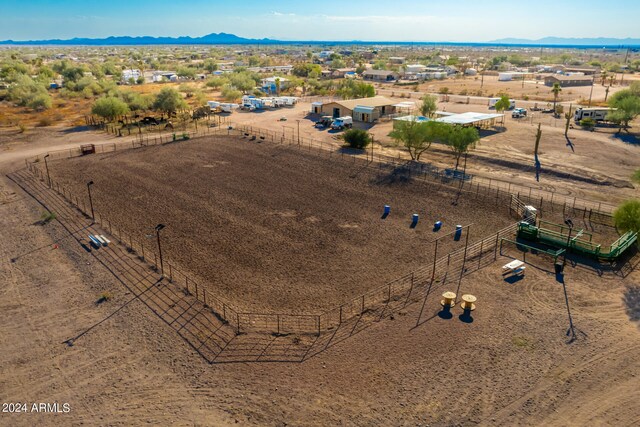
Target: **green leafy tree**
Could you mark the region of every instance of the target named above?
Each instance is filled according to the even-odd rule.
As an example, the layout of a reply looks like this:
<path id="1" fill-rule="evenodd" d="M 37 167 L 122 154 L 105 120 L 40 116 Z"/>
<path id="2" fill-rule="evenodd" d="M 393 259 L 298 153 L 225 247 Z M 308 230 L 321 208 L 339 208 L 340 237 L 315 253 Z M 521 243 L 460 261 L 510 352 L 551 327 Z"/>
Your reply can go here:
<path id="1" fill-rule="evenodd" d="M 476 144 L 480 138 L 478 130 L 474 127 L 452 126 L 444 136 L 444 141 L 449 148 L 453 151 L 455 160 L 455 169 L 458 169 L 460 159 L 462 155 L 468 153 L 469 150 L 475 148 Z"/>
<path id="2" fill-rule="evenodd" d="M 255 88 L 258 80 L 257 76 L 245 71 L 241 71 L 243 72 L 233 73 L 229 76 L 230 84 L 236 88 L 244 93 L 251 91 Z"/>
<path id="3" fill-rule="evenodd" d="M 369 134 L 366 130 L 358 129 L 349 129 L 343 134 L 343 138 L 347 145 L 352 148 L 359 149 L 363 149 L 367 147 L 371 142 L 371 138 Z"/>
<path id="4" fill-rule="evenodd" d="M 214 73 L 213 72 L 218 70 L 218 66 L 217 62 L 212 59 L 208 59 L 204 61 L 204 69 L 210 73 Z"/>
<path id="5" fill-rule="evenodd" d="M 127 91 L 121 93 L 121 98 L 127 105 L 131 111 L 145 111 L 151 109 L 154 101 L 153 95 L 143 95 L 133 91 Z"/>
<path id="6" fill-rule="evenodd" d="M 30 71 L 28 66 L 21 61 L 17 60 L 7 60 L 0 63 L 0 78 L 5 79 L 9 76 L 13 74 L 19 74 L 28 75 Z"/>
<path id="7" fill-rule="evenodd" d="M 609 106 L 616 109 L 608 113 L 607 120 L 617 123 L 620 127 L 618 131 L 619 132 L 623 129 L 627 130 L 630 122 L 634 120 L 640 113 L 640 83 L 633 83 L 629 89 L 622 90 L 614 94 L 609 101 Z"/>
<path id="8" fill-rule="evenodd" d="M 298 64 L 294 66 L 292 70 L 292 74 L 299 77 L 309 77 L 310 73 L 314 72 L 317 78 L 321 74 L 322 68 L 317 64 L 305 63 L 303 64 Z"/>
<path id="9" fill-rule="evenodd" d="M 115 97 L 102 97 L 95 101 L 92 107 L 92 114 L 94 114 L 104 118 L 110 122 L 114 121 L 118 117 L 123 115 L 129 112 L 129 107 L 125 102 Z"/>
<path id="10" fill-rule="evenodd" d="M 235 101 L 239 99 L 242 95 L 242 92 L 232 86 L 227 84 L 222 87 L 222 91 L 221 91 L 223 98 L 227 101 Z"/>
<path id="11" fill-rule="evenodd" d="M 343 99 L 348 99 L 361 98 L 372 97 L 376 95 L 375 88 L 370 84 L 358 81 L 350 80 L 344 80 L 340 85 L 337 92 L 339 96 Z"/>
<path id="12" fill-rule="evenodd" d="M 428 117 L 432 117 L 437 109 L 437 96 L 427 94 L 422 98 L 422 102 L 420 106 L 420 111 L 422 115 Z"/>
<path id="13" fill-rule="evenodd" d="M 433 121 L 425 122 L 419 122 L 412 120 L 408 121 L 401 121 L 395 125 L 395 129 L 388 134 L 397 144 L 402 144 L 409 151 L 410 155 L 413 160 L 419 160 L 421 156 L 431 145 L 435 141 L 443 141 L 448 131 L 449 126 L 443 123 Z"/>
<path id="14" fill-rule="evenodd" d="M 155 100 L 153 104 L 153 108 L 166 114 L 170 116 L 180 109 L 186 108 L 187 104 L 182 97 L 179 92 L 172 88 L 165 87 L 157 94 Z"/>
<path id="15" fill-rule="evenodd" d="M 18 74 L 13 82 L 7 91 L 7 98 L 20 106 L 24 106 L 35 109 L 46 109 L 51 107 L 52 103 L 50 95 L 48 93 L 46 88 L 43 83 L 33 80 L 28 75 Z"/>
<path id="16" fill-rule="evenodd" d="M 214 89 L 218 89 L 225 85 L 225 84 L 229 84 L 229 80 L 225 78 L 216 76 L 209 78 L 206 83 L 206 86 Z"/>
<path id="17" fill-rule="evenodd" d="M 180 77 L 182 77 L 190 79 L 194 79 L 196 74 L 196 70 L 194 68 L 188 67 L 180 67 L 176 70 L 176 74 Z"/>
<path id="18" fill-rule="evenodd" d="M 500 97 L 500 99 L 495 103 L 495 108 L 497 112 L 501 112 L 503 113 L 511 107 L 511 103 L 508 95 L 504 94 Z M 502 121 L 504 125 L 504 116 Z"/>
<path id="19" fill-rule="evenodd" d="M 640 199 L 634 199 L 623 202 L 614 212 L 613 217 L 616 228 L 624 232 L 631 231 L 640 232 Z"/>

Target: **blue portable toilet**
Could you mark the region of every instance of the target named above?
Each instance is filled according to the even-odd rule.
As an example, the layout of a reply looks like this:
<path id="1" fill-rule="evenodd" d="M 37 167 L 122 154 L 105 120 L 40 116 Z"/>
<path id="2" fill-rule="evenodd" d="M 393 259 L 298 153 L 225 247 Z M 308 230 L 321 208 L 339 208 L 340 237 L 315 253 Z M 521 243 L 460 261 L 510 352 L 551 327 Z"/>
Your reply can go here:
<path id="1" fill-rule="evenodd" d="M 455 235 L 454 236 L 454 240 L 458 241 L 459 240 L 460 240 L 462 233 L 462 225 L 456 225 Z"/>
<path id="2" fill-rule="evenodd" d="M 416 213 L 415 212 L 412 216 L 412 224 L 415 225 L 417 224 L 419 219 L 419 215 Z"/>
<path id="3" fill-rule="evenodd" d="M 438 231 L 440 230 L 442 225 L 442 221 L 436 221 L 434 224 L 434 231 Z"/>
<path id="4" fill-rule="evenodd" d="M 385 215 L 389 215 L 390 213 L 390 209 L 391 209 L 390 205 L 384 205 L 384 213 Z"/>

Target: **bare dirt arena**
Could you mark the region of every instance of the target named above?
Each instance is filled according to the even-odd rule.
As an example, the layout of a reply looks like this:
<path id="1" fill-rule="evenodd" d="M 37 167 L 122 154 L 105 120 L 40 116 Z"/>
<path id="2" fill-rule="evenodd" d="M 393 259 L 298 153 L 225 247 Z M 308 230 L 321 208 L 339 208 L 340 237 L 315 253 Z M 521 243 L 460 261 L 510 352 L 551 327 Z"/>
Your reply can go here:
<path id="1" fill-rule="evenodd" d="M 89 220 L 69 229 L 72 210 L 52 198 L 43 181 L 33 180 L 17 163 L 7 164 L 0 160 L 3 171 L 0 185 L 0 393 L 4 401 L 70 403 L 69 413 L 0 413 L 0 424 L 13 426 L 54 425 L 236 425 L 365 426 L 380 425 L 433 426 L 470 425 L 531 426 L 638 425 L 640 421 L 640 327 L 640 279 L 637 254 L 614 268 L 596 269 L 588 261 L 570 258 L 562 283 L 558 282 L 548 261 L 529 256 L 526 277 L 511 284 L 502 278 L 500 267 L 519 253 L 508 250 L 493 263 L 462 278 L 364 328 L 351 325 L 322 340 L 302 363 L 209 363 L 181 336 L 182 325 L 190 322 L 192 312 L 187 310 L 171 321 L 150 302 L 161 297 L 157 285 L 140 295 L 130 290 L 75 239 L 85 239 Z M 451 317 L 440 315 L 440 294 L 446 289 L 479 297 L 471 320 L 460 318 L 461 310 L 454 306 Z M 407 217 L 417 205 L 399 211 L 409 186 L 391 185 L 396 199 L 388 224 L 398 240 L 404 232 L 418 234 L 423 228 L 409 229 Z M 378 190 L 353 221 L 380 220 L 381 206 L 388 195 Z M 281 337 L 265 336 L 260 347 L 257 338 L 241 335 L 231 342 L 251 343 L 265 354 L 278 345 Z M 58 212 L 60 219 L 43 226 L 39 221 L 44 208 L 25 189 Z M 143 183 L 166 179 L 151 173 L 155 160 L 152 156 L 140 173 Z M 189 160 L 194 168 L 215 173 L 213 158 Z M 169 256 L 178 257 L 171 247 L 181 236 L 167 233 L 179 225 L 171 222 L 166 234 Z M 370 188 L 368 180 L 358 181 L 343 172 L 357 201 L 357 181 Z M 141 149 L 149 155 L 160 149 L 188 150 L 188 143 L 169 147 Z M 95 303 L 103 291 L 113 295 L 107 303 Z M 93 174 L 97 206 L 101 201 L 99 182 Z M 577 335 L 570 339 L 568 307 Z M 458 215 L 476 215 L 480 209 L 471 207 Z M 256 158 L 265 147 L 250 148 Z M 101 162 L 122 161 L 117 155 Z M 418 204 L 429 221 L 429 210 Z M 155 225 L 154 218 L 139 228 Z M 313 170 L 313 160 L 305 165 Z"/>
<path id="2" fill-rule="evenodd" d="M 428 183 L 411 182 L 401 173 L 351 163 L 348 155 L 309 154 L 306 150 L 230 136 L 211 138 L 52 162 L 50 168 L 52 178 L 69 187 L 74 194 L 86 195 L 86 182 L 94 180 L 92 191 L 95 210 L 136 236 L 153 235 L 153 227 L 160 222 L 168 226 L 162 231 L 165 256 L 199 278 L 213 294 L 243 309 L 294 312 L 327 309 L 433 261 L 434 239 L 455 230 L 455 224 L 471 225 L 472 241 L 485 237 L 514 222 L 508 215 L 508 208 L 491 201 L 461 198 L 456 202 L 456 192 L 452 189 Z M 455 243 L 452 236 L 440 242 L 441 254 L 464 245 L 465 238 Z M 391 204 L 392 214 L 382 219 L 384 204 Z M 413 212 L 420 215 L 418 227 L 411 228 Z M 433 225 L 439 219 L 444 225 L 440 231 L 434 233 Z M 155 248 L 155 240 L 146 239 L 148 247 Z"/>

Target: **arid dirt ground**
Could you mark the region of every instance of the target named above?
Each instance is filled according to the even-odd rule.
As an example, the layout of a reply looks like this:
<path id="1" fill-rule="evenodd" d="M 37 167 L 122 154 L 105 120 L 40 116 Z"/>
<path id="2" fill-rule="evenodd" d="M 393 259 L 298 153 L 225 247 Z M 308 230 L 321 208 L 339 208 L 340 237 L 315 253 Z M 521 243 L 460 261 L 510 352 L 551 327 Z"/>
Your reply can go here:
<path id="1" fill-rule="evenodd" d="M 244 310 L 252 311 L 317 312 L 337 305 L 431 262 L 436 238 L 454 231 L 456 224 L 471 225 L 472 243 L 514 222 L 504 204 L 497 206 L 495 201 L 462 198 L 454 205 L 456 191 L 419 181 L 415 184 L 406 181 L 407 177 L 387 169 L 367 168 L 359 162 L 354 166 L 348 156 L 308 154 L 306 150 L 267 142 L 259 143 L 233 136 L 206 138 L 186 142 L 49 162 L 51 177 L 80 197 L 86 197 L 86 182 L 93 180 L 92 194 L 95 210 L 138 240 L 153 234 L 153 227 L 160 222 L 168 226 L 162 233 L 165 258 L 171 259 L 202 283 L 206 283 L 210 292 Z M 463 246 L 465 239 L 456 242 L 450 237 L 440 241 L 441 254 Z M 417 228 L 410 227 L 413 212 L 421 216 Z M 392 214 L 383 220 L 382 215 L 385 203 L 391 206 Z M 433 232 L 433 223 L 439 220 L 444 224 L 438 232 Z M 155 249 L 155 241 L 147 238 L 146 247 Z"/>
<path id="2" fill-rule="evenodd" d="M 290 338 L 244 334 L 227 338 L 229 345 L 214 358 L 197 346 L 197 324 L 206 314 L 194 300 L 159 281 L 156 274 L 116 247 L 122 258 L 108 260 L 104 252 L 87 252 L 76 239 L 85 239 L 90 220 L 73 218 L 73 210 L 52 198 L 42 182 L 30 180 L 21 169 L 23 158 L 46 150 L 118 140 L 103 133 L 42 128 L 22 134 L 2 132 L 0 144 L 0 395 L 8 402 L 69 402 L 70 414 L 0 414 L 1 425 L 136 425 L 144 423 L 166 425 L 540 425 L 638 425 L 640 421 L 640 329 L 640 279 L 638 254 L 614 270 L 595 270 L 587 262 L 569 263 L 564 278 L 567 292 L 551 271 L 551 262 L 528 257 L 526 278 L 511 284 L 502 278 L 500 266 L 520 255 L 508 250 L 491 265 L 435 288 L 431 294 L 378 321 L 365 318 L 311 344 L 290 342 Z M 570 159 L 573 174 L 593 173 L 623 181 L 638 166 L 637 147 L 601 132 L 570 131 L 576 152 L 567 149 L 561 129 L 543 124 L 543 168 L 559 156 L 558 168 L 567 168 Z M 507 131 L 484 139 L 474 155 L 515 159 L 514 166 L 470 156 L 472 170 L 525 182 L 532 181 L 523 165 L 532 144 L 534 125 L 507 122 Z M 604 201 L 638 195 L 635 188 L 592 184 L 564 177 L 543 175 L 543 183 Z M 440 294 L 447 289 L 479 297 L 470 322 L 456 305 L 450 318 L 440 312 Z M 45 208 L 17 185 L 14 179 L 62 216 L 45 226 L 37 225 Z M 266 362 L 305 346 L 303 362 Z M 276 120 L 283 112 L 270 112 L 258 116 L 275 129 L 283 130 Z M 576 339 L 570 340 L 567 304 L 575 327 Z M 95 303 L 105 291 L 112 296 L 107 302 Z M 442 154 L 441 163 L 451 165 L 451 156 Z M 465 108 L 469 106 L 450 103 L 446 109 Z M 307 105 L 295 110 L 303 118 Z"/>
<path id="3" fill-rule="evenodd" d="M 500 266 L 519 254 L 508 250 L 489 266 L 439 288 L 432 295 L 354 333 L 346 331 L 346 339 L 328 344 L 301 363 L 210 363 L 195 351 L 175 324 L 164 321 L 164 312 L 154 310 L 153 301 L 161 296 L 154 285 L 144 293 L 133 292 L 120 282 L 99 262 L 102 255 L 86 252 L 74 238 L 84 235 L 83 223 L 61 219 L 44 226 L 35 225 L 44 209 L 10 180 L 3 176 L 0 223 L 4 234 L 0 246 L 2 284 L 0 303 L 1 347 L 0 382 L 3 398 L 18 402 L 69 402 L 69 414 L 0 414 L 4 425 L 133 425 L 142 423 L 192 425 L 638 425 L 640 415 L 638 301 L 637 255 L 620 269 L 599 274 L 586 263 L 568 264 L 564 280 L 567 294 L 551 272 L 549 261 L 530 259 L 525 279 L 511 283 L 502 279 Z M 479 297 L 472 318 L 460 318 L 461 310 L 456 306 L 449 316 L 440 312 L 439 294 L 446 289 Z M 50 199 L 42 182 L 24 183 L 22 172 L 10 175 L 46 203 L 68 212 Z M 574 341 L 569 334 L 568 302 L 576 333 Z M 110 292 L 113 298 L 102 304 L 95 303 L 102 292 Z M 189 319 L 187 312 L 175 323 Z M 242 334 L 236 340 L 250 339 Z"/>
<path id="4" fill-rule="evenodd" d="M 564 136 L 565 119 L 555 119 L 549 114 L 530 111 L 527 119 L 512 119 L 510 113 L 506 114 L 504 131 L 483 131 L 479 142 L 469 155 L 467 166 L 469 173 L 484 177 L 545 189 L 570 197 L 576 196 L 592 200 L 616 204 L 620 201 L 638 195 L 630 178 L 634 171 L 640 168 L 640 140 L 636 134 L 640 124 L 636 120 L 630 134 L 616 134 L 617 129 L 599 127 L 596 132 L 583 131 L 573 123 L 568 133 L 569 141 Z M 258 113 L 238 112 L 230 116 L 231 122 L 264 128 L 293 139 L 297 134 L 297 120 L 300 120 L 300 135 L 327 143 L 339 144 L 335 134 L 313 128 L 313 116 L 309 116 L 310 103 L 301 103 L 293 109 L 282 109 Z M 408 159 L 406 151 L 395 145 L 388 136 L 393 124 L 389 121 L 366 127 L 375 139 L 374 152 Z M 439 167 L 453 168 L 455 162 L 448 148 L 435 144 L 421 156 L 421 160 Z M 486 100 L 478 104 L 455 103 L 452 96 L 450 102 L 438 102 L 438 109 L 459 113 L 465 112 L 496 113 L 487 107 Z M 542 169 L 539 182 L 535 178 L 533 151 L 538 123 L 541 124 L 542 135 L 539 150 L 539 157 Z M 390 98 L 395 101 L 407 101 L 407 98 Z M 286 122 L 278 121 L 281 116 L 288 117 Z M 410 100 L 419 103 L 419 99 L 414 97 Z"/>

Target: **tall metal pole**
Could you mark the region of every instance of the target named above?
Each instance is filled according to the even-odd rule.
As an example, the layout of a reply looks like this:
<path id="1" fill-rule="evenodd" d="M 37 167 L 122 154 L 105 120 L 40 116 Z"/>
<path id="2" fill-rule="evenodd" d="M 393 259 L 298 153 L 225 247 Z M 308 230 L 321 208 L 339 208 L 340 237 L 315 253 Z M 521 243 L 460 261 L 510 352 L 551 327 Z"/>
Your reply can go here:
<path id="1" fill-rule="evenodd" d="M 163 264 L 163 260 L 161 247 L 160 236 L 160 230 L 161 230 L 166 226 L 163 224 L 158 224 L 155 228 L 157 237 L 157 241 L 159 253 L 160 263 L 161 275 L 164 276 Z"/>
<path id="2" fill-rule="evenodd" d="M 569 231 L 567 239 L 566 247 L 565 251 L 563 255 L 563 271 L 566 264 L 566 256 L 569 249 L 570 242 L 572 231 L 573 224 L 571 220 L 567 218 L 564 223 L 569 227 Z"/>
<path id="3" fill-rule="evenodd" d="M 49 157 L 49 153 L 44 156 L 45 165 L 47 174 L 47 184 L 50 189 L 51 187 L 51 182 L 48 165 L 47 158 Z"/>
<path id="4" fill-rule="evenodd" d="M 89 181 L 87 184 L 88 192 L 89 199 L 91 212 L 92 220 L 95 221 L 95 217 L 93 205 L 92 200 L 91 187 L 94 183 L 93 181 Z"/>
<path id="5" fill-rule="evenodd" d="M 589 101 L 588 106 L 591 107 L 592 98 L 593 90 L 595 79 L 595 73 L 592 78 L 592 83 L 590 91 Z"/>

